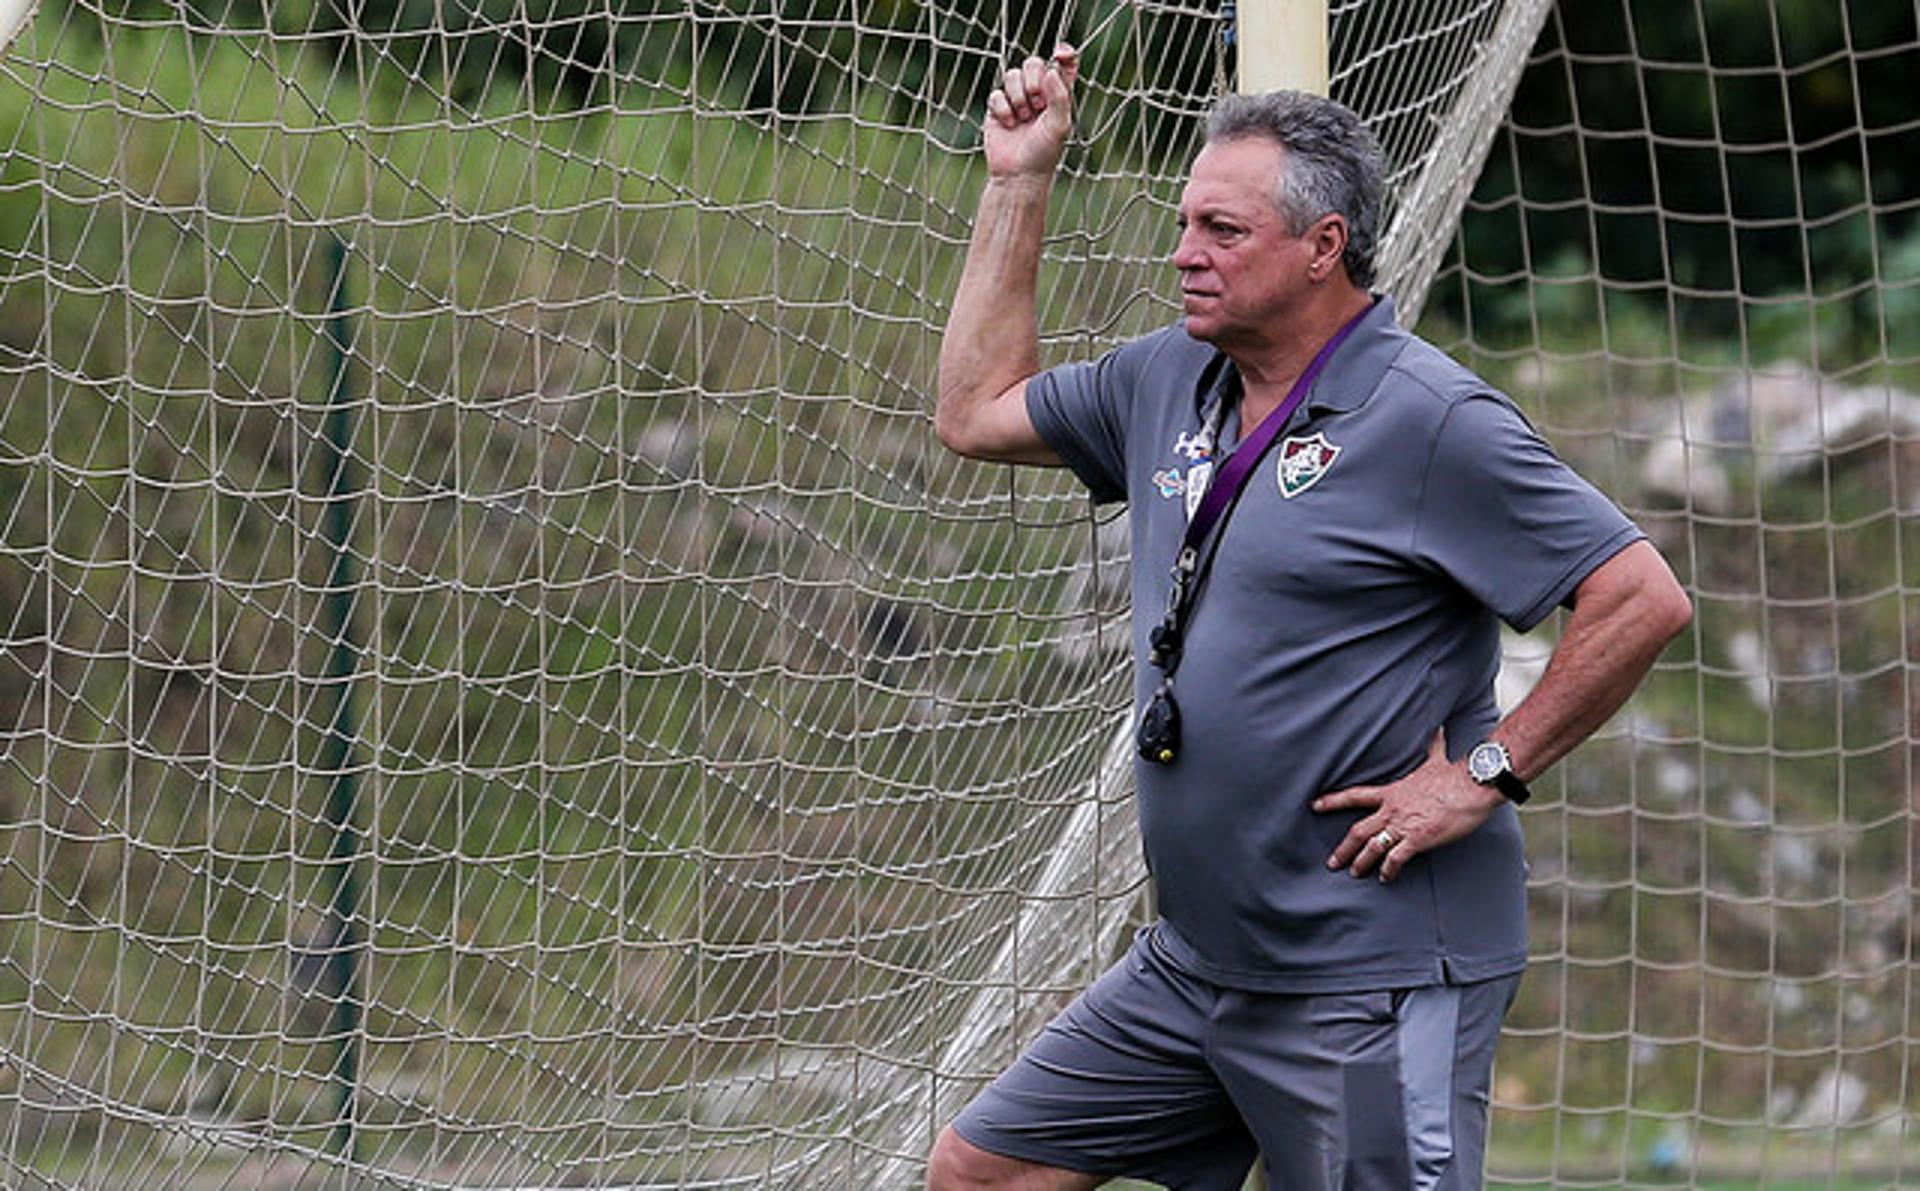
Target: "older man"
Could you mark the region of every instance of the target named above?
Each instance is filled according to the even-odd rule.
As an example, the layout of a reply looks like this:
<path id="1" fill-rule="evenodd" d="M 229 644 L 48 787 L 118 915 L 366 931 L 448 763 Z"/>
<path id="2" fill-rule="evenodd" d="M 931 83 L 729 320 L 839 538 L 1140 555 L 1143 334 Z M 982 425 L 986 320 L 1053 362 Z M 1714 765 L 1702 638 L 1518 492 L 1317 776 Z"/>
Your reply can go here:
<path id="1" fill-rule="evenodd" d="M 1500 1025 L 1526 963 L 1523 848 L 1514 804 L 1528 797 L 1525 781 L 1550 766 L 1618 709 L 1692 611 L 1667 566 L 1628 519 L 1552 454 L 1506 397 L 1395 322 L 1391 301 L 1370 292 L 1383 178 L 1378 147 L 1352 112 L 1326 99 L 1286 92 L 1219 103 L 1179 203 L 1182 321 L 1089 362 L 1040 371 L 1034 285 L 1051 182 L 1069 132 L 1076 53 L 1065 45 L 1008 73 L 989 101 L 985 151 L 990 174 L 941 354 L 936 430 L 950 449 L 981 459 L 1071 467 L 1099 501 L 1128 500 L 1133 536 L 1139 819 L 1161 918 L 938 1139 L 930 1164 L 931 1187 L 1090 1187 L 1121 1174 L 1179 1187 L 1239 1187 L 1257 1155 L 1284 1189 L 1480 1187 L 1490 1071 Z M 1542 681 L 1503 718 L 1492 700 L 1500 621 L 1528 630 L 1562 604 L 1572 611 Z"/>

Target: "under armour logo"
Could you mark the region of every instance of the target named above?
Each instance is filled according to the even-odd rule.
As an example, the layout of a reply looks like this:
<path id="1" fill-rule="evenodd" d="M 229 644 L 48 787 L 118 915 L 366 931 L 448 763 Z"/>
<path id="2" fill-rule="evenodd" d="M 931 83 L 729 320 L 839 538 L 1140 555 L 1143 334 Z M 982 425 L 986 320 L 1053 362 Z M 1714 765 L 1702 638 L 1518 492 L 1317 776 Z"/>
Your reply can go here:
<path id="1" fill-rule="evenodd" d="M 1192 461 L 1196 461 L 1212 455 L 1211 435 L 1203 430 L 1191 433 L 1185 432 L 1180 433 L 1173 448 L 1174 453 Z"/>

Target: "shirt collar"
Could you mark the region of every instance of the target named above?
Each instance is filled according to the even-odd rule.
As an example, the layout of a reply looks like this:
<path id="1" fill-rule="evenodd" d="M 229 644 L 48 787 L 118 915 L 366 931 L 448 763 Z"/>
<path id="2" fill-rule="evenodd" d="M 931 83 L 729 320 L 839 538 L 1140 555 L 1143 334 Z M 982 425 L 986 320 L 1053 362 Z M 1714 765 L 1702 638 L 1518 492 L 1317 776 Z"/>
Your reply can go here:
<path id="1" fill-rule="evenodd" d="M 1308 393 L 1306 405 L 1312 411 L 1346 412 L 1359 408 L 1370 397 L 1402 347 L 1406 332 L 1398 326 L 1392 297 L 1380 293 L 1347 340 L 1335 351 Z M 1214 403 L 1224 400 L 1237 404 L 1241 382 L 1237 367 L 1217 350 L 1197 381 L 1194 397 L 1196 408 L 1203 422 Z"/>
<path id="2" fill-rule="evenodd" d="M 1381 379 L 1401 350 L 1406 333 L 1397 325 L 1392 298 L 1381 293 L 1363 316 L 1354 331 L 1332 356 L 1309 392 L 1307 402 L 1309 409 L 1333 412 L 1345 412 L 1360 408 L 1377 388 Z"/>

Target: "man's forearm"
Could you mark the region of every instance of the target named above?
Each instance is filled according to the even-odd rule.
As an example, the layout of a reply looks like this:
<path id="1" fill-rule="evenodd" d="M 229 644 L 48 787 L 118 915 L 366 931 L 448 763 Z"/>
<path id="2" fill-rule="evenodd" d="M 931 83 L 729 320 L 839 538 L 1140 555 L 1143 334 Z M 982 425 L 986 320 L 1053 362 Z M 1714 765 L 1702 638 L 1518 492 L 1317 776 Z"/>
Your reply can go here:
<path id="1" fill-rule="evenodd" d="M 935 420 L 940 438 L 961 453 L 1036 462 L 1054 462 L 1051 452 L 1010 449 L 985 410 L 1039 370 L 1036 289 L 1051 177 L 991 178 L 983 194 L 961 278 L 941 344 Z"/>
<path id="2" fill-rule="evenodd" d="M 1533 778 L 1559 760 L 1607 720 L 1635 690 L 1665 646 L 1690 621 L 1691 605 L 1657 552 L 1645 541 L 1630 546 L 1603 566 L 1577 593 L 1573 614 L 1538 685 L 1502 723 L 1495 734 L 1508 747 L 1520 776 Z"/>
<path id="3" fill-rule="evenodd" d="M 1494 730 L 1494 737 L 1507 747 L 1518 775 L 1529 779 L 1548 769 L 1623 705 L 1665 646 L 1691 619 L 1691 604 L 1659 554 L 1645 541 L 1628 546 L 1589 576 L 1576 590 L 1573 615 L 1540 683 Z M 1362 811 L 1327 860 L 1328 866 L 1362 875 L 1378 870 L 1381 881 L 1393 881 L 1413 857 L 1459 839 L 1478 828 L 1504 796 L 1492 787 L 1475 784 L 1461 762 L 1448 760 L 1448 747 L 1460 745 L 1436 734 L 1425 762 L 1406 776 L 1381 786 L 1355 786 L 1320 796 L 1313 804 L 1318 812 Z"/>

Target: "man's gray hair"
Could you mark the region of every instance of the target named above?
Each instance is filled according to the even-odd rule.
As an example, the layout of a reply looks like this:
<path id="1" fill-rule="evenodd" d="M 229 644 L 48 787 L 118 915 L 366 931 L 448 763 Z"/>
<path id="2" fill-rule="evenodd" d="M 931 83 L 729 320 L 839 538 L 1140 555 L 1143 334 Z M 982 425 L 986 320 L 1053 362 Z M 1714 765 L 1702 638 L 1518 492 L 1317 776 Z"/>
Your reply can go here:
<path id="1" fill-rule="evenodd" d="M 1222 98 L 1210 112 L 1205 129 L 1206 144 L 1261 137 L 1280 144 L 1288 155 L 1281 173 L 1276 205 L 1288 224 L 1289 234 L 1300 235 L 1319 218 L 1336 212 L 1345 219 L 1350 237 L 1342 259 L 1351 282 L 1362 289 L 1370 289 L 1375 279 L 1374 261 L 1384 189 L 1384 159 L 1377 140 L 1350 108 L 1322 96 L 1294 91 L 1275 91 L 1253 96 L 1231 95 Z"/>

